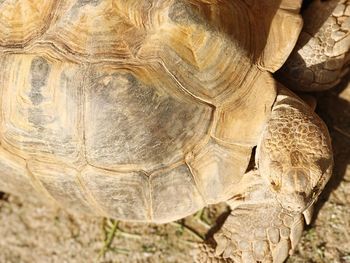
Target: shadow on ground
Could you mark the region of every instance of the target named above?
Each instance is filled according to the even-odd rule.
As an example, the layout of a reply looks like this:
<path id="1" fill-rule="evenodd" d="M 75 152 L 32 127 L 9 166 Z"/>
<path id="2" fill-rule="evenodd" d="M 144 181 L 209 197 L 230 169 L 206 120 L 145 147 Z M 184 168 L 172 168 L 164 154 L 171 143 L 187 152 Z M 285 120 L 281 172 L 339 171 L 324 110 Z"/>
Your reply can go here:
<path id="1" fill-rule="evenodd" d="M 334 155 L 334 164 L 333 175 L 322 194 L 320 200 L 315 208 L 315 217 L 317 216 L 324 203 L 328 200 L 332 192 L 338 188 L 342 181 L 346 180 L 345 177 L 350 161 L 350 90 L 349 83 L 350 77 L 347 77 L 337 88 L 317 95 L 318 105 L 316 111 L 326 123 L 328 127 L 331 136 Z"/>

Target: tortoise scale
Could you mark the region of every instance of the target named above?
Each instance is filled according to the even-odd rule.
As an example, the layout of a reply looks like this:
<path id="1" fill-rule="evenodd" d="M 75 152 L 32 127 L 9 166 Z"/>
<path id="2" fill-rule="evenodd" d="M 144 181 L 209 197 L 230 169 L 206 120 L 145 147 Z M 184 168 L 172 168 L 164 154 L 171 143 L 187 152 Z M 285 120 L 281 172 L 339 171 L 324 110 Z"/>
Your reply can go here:
<path id="1" fill-rule="evenodd" d="M 224 0 L 220 1 L 200 0 L 181 1 L 169 0 L 140 1 L 94 0 L 63 0 L 55 1 L 33 0 L 2 0 L 0 6 L 0 190 L 16 194 L 30 195 L 36 192 L 53 203 L 70 211 L 130 221 L 164 223 L 183 218 L 210 204 L 227 201 L 232 210 L 223 226 L 215 236 L 216 245 L 215 249 L 206 244 L 198 246 L 194 261 L 203 262 L 283 262 L 298 242 L 303 229 L 304 216 L 309 223 L 312 213 L 312 206 L 330 177 L 333 163 L 330 139 L 325 125 L 306 103 L 273 79 L 271 74 L 280 68 L 287 59 L 295 45 L 302 27 L 302 19 L 299 13 L 303 1 L 289 0 Z M 345 67 L 344 61 L 337 70 L 339 80 Z M 288 78 L 291 68 L 286 68 L 283 72 Z M 343 5 L 349 6 L 349 1 L 341 1 Z"/>

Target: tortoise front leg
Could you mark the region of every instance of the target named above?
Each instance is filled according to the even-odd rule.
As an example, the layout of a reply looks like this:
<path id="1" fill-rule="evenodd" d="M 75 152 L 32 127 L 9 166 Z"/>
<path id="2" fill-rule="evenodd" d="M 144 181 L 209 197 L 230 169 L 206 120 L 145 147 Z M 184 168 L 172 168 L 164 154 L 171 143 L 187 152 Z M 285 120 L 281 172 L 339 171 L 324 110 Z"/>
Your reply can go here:
<path id="1" fill-rule="evenodd" d="M 227 202 L 233 210 L 220 230 L 214 237 L 217 244 L 215 250 L 204 246 L 197 259 L 198 262 L 272 262 L 279 263 L 284 261 L 293 250 L 301 237 L 304 221 L 303 212 L 308 222 L 310 218 L 309 212 L 311 207 L 330 177 L 333 163 L 329 135 L 324 124 L 310 108 L 290 92 L 281 87 L 278 91 L 278 95 L 271 114 L 258 146 L 256 157 L 257 163 L 257 170 L 246 173 L 240 183 L 241 191 Z"/>
<path id="2" fill-rule="evenodd" d="M 242 186 L 241 191 L 231 199 L 227 201 L 232 210 L 221 229 L 214 236 L 216 243 L 215 250 L 205 244 L 199 247 L 200 251 L 197 255 L 196 261 L 202 263 L 253 263 L 258 262 L 269 263 L 267 262 L 281 263 L 287 258 L 290 252 L 294 249 L 300 238 L 304 227 L 304 221 L 301 213 L 284 209 L 267 186 L 265 179 L 260 176 L 258 170 L 247 172 L 241 182 Z"/>

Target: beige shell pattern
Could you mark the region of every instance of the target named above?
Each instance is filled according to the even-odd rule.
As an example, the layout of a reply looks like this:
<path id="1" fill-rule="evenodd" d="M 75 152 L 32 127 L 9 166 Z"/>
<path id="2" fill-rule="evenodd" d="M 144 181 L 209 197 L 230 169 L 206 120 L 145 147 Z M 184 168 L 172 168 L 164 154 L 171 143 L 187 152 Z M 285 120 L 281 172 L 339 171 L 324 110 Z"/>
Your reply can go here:
<path id="1" fill-rule="evenodd" d="M 0 145 L 0 183 L 7 191 L 32 195 L 38 192 L 52 202 L 75 211 L 133 221 L 167 222 L 187 216 L 206 205 L 227 200 L 248 167 L 252 152 L 276 96 L 276 89 L 273 84 L 265 86 L 260 83 L 268 83 L 270 76 L 264 70 L 274 72 L 283 64 L 295 43 L 301 22 L 289 1 L 264 1 L 266 12 L 264 16 L 254 9 L 254 1 L 211 1 L 201 0 L 181 1 L 161 0 L 157 1 L 71 0 L 50 1 L 44 0 L 2 0 L 0 4 Z M 247 30 L 252 24 L 258 33 L 253 34 Z M 274 47 L 265 44 L 274 41 Z M 238 12 L 247 16 L 234 16 Z"/>

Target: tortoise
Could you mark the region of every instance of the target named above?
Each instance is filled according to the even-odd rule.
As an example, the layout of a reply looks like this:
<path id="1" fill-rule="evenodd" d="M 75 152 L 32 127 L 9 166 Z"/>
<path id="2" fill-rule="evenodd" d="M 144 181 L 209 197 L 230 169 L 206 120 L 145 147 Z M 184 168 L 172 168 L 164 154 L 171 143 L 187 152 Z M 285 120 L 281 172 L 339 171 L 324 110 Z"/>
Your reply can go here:
<path id="1" fill-rule="evenodd" d="M 302 0 L 152 0 L 62 0 L 58 1 L 34 0 L 1 0 L 0 5 L 0 90 L 0 190 L 29 197 L 37 193 L 45 199 L 69 211 L 130 221 L 164 223 L 183 218 L 210 204 L 225 202 L 233 209 L 215 238 L 216 248 L 201 244 L 195 254 L 196 262 L 283 262 L 299 241 L 305 220 L 310 223 L 314 203 L 330 177 L 333 163 L 330 139 L 326 126 L 307 104 L 277 81 L 270 75 L 283 65 L 296 43 L 302 27 L 302 19 L 299 14 Z"/>

